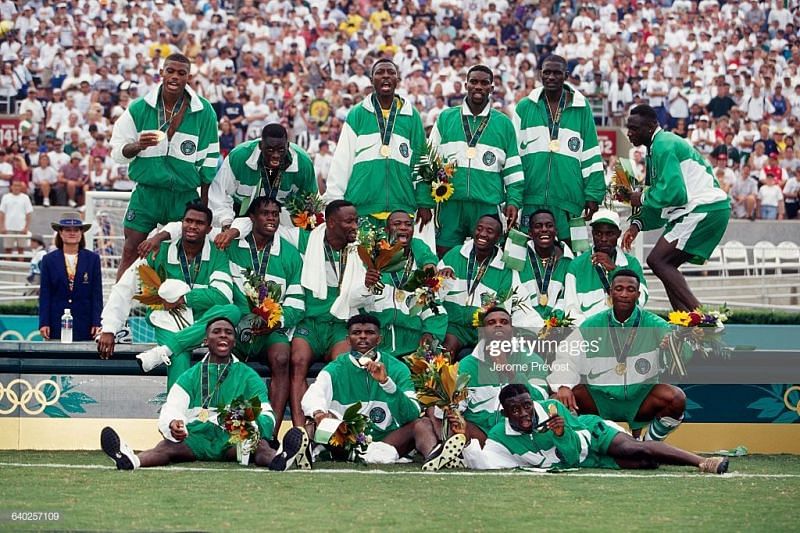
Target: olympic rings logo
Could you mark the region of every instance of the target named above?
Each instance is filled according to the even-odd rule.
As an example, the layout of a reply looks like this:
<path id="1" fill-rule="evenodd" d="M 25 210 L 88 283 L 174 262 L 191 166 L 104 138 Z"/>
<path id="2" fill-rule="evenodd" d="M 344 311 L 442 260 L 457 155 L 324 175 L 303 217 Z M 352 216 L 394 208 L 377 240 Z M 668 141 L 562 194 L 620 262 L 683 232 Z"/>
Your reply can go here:
<path id="1" fill-rule="evenodd" d="M 788 410 L 793 411 L 799 415 L 800 415 L 800 399 L 798 399 L 796 405 L 792 405 L 789 399 L 790 394 L 793 392 L 800 392 L 800 386 L 794 385 L 786 389 L 784 396 L 784 402 Z"/>
<path id="2" fill-rule="evenodd" d="M 48 379 L 40 381 L 34 388 L 28 380 L 20 379 L 14 379 L 5 386 L 0 382 L 0 405 L 6 400 L 11 405 L 6 409 L 0 408 L 0 415 L 7 415 L 19 408 L 28 415 L 37 415 L 42 413 L 46 407 L 54 405 L 59 401 L 61 393 L 60 386 L 55 381 Z M 52 386 L 55 392 L 51 398 L 47 398 L 43 388 L 49 385 Z M 19 393 L 13 389 L 16 385 L 19 389 Z"/>

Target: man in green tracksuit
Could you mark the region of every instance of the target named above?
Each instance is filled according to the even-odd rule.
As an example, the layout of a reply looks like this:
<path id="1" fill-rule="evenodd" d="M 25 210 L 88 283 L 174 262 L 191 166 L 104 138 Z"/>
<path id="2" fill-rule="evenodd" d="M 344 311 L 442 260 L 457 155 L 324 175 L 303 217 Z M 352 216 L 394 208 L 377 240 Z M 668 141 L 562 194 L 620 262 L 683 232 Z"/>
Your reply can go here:
<path id="1" fill-rule="evenodd" d="M 380 273 L 380 280 L 384 286 L 382 293 L 371 296 L 364 310 L 380 319 L 382 342 L 379 347 L 382 352 L 400 357 L 413 352 L 422 344 L 435 340 L 444 341 L 448 320 L 447 314 L 440 301 L 436 301 L 433 308 L 427 307 L 412 313 L 409 304 L 414 305 L 407 300 L 413 293 L 401 289 L 416 270 L 427 267 L 435 269 L 438 259 L 422 240 L 414 238 L 414 225 L 410 214 L 402 211 L 394 211 L 387 220 L 387 231 L 403 244 L 406 261 L 402 271 L 394 273 Z M 377 278 L 377 272 L 368 271 L 365 282 L 371 286 L 373 281 Z"/>
<path id="2" fill-rule="evenodd" d="M 457 355 L 462 348 L 475 345 L 478 341 L 478 329 L 473 323 L 475 313 L 484 305 L 491 306 L 491 300 L 495 300 L 495 305 L 502 305 L 510 292 L 512 284 L 512 274 L 502 261 L 502 253 L 496 245 L 502 233 L 502 224 L 496 215 L 485 215 L 478 219 L 473 235 L 473 239 L 449 251 L 439 263 L 439 271 L 446 277 L 452 278 L 447 282 L 449 287 L 443 297 L 444 306 L 447 311 L 449 321 L 444 346 L 447 351 Z"/>
<path id="3" fill-rule="evenodd" d="M 218 317 L 227 317 L 238 323 L 235 353 L 246 361 L 251 358 L 260 359 L 265 353 L 270 369 L 270 401 L 276 410 L 276 434 L 281 424 L 289 393 L 290 342 L 287 332 L 296 326 L 303 317 L 305 308 L 300 278 L 302 266 L 302 260 L 297 250 L 277 234 L 282 205 L 276 200 L 265 196 L 259 196 L 250 204 L 247 214 L 252 224 L 252 231 L 236 240 L 224 250 L 229 259 L 233 282 L 233 304 L 217 306 L 211 309 L 193 324 L 177 333 L 162 346 L 157 346 L 140 355 L 140 359 L 154 358 L 159 361 L 176 353 L 187 351 L 200 345 L 208 322 Z M 279 322 L 271 328 L 255 315 L 245 293 L 245 277 L 250 273 L 259 273 L 263 279 L 277 283 L 280 288 L 280 298 L 278 302 L 282 308 L 282 316 Z M 175 230 L 175 223 L 170 223 L 160 233 L 147 241 L 159 242 L 169 237 Z"/>
<path id="4" fill-rule="evenodd" d="M 584 253 L 571 261 L 565 278 L 564 295 L 564 312 L 574 319 L 576 326 L 580 326 L 588 317 L 611 308 L 611 286 L 610 281 L 616 271 L 623 268 L 633 270 L 642 282 L 639 304 L 643 307 L 647 300 L 647 290 L 641 266 L 634 256 L 624 253 L 617 243 L 621 234 L 619 216 L 616 212 L 603 208 L 593 215 L 591 222 L 593 245 L 592 253 Z"/>
<path id="5" fill-rule="evenodd" d="M 437 470 L 449 464 L 463 446 L 463 437 L 459 436 L 442 444 L 438 444 L 438 438 L 427 419 L 419 418 L 420 408 L 408 366 L 396 358 L 381 353 L 377 348 L 380 342 L 380 321 L 373 316 L 362 314 L 351 317 L 347 324 L 351 350 L 327 365 L 308 389 L 302 400 L 303 410 L 308 418 L 307 431 L 313 438 L 317 427 L 326 418 L 341 419 L 346 410 L 354 404 L 361 402 L 360 413 L 368 417 L 372 423 L 370 430 L 372 440 L 363 457 L 366 463 L 392 463 L 415 449 L 425 457 L 424 470 Z"/>
<path id="6" fill-rule="evenodd" d="M 268 124 L 263 128 L 260 140 L 256 139 L 237 145 L 225 159 L 209 189 L 209 206 L 213 211 L 215 220 L 223 229 L 227 229 L 235 218 L 245 215 L 250 204 L 260 195 L 274 198 L 281 202 L 291 193 L 298 191 L 306 193 L 317 193 L 318 189 L 312 161 L 306 152 L 300 147 L 288 141 L 288 136 L 285 128 L 279 124 Z M 283 212 L 281 223 L 289 227 L 293 225 L 287 213 Z"/>
<path id="7" fill-rule="evenodd" d="M 426 141 L 422 120 L 413 105 L 394 93 L 399 82 L 397 66 L 390 60 L 384 58 L 376 61 L 371 71 L 373 93 L 350 111 L 341 132 L 330 168 L 325 196 L 326 203 L 339 199 L 348 200 L 356 206 L 359 216 L 377 215 L 378 219 L 384 219 L 391 212 L 398 209 L 418 215 L 425 224 L 432 218 L 431 208 L 434 204 L 428 184 L 414 184 L 414 169 L 425 150 Z"/>
<path id="8" fill-rule="evenodd" d="M 197 188 L 201 187 L 201 199 L 205 204 L 209 184 L 214 180 L 219 152 L 217 117 L 210 103 L 195 93 L 188 84 L 190 67 L 189 59 L 180 54 L 172 54 L 165 59 L 160 74 L 163 81 L 149 94 L 132 102 L 115 123 L 111 139 L 112 157 L 119 165 L 128 165 L 128 176 L 138 185 L 131 196 L 124 222 L 125 245 L 117 273 L 118 280 L 135 259 L 138 246 L 157 225 L 180 220 L 187 203 L 198 199 Z"/>
<path id="9" fill-rule="evenodd" d="M 162 281 L 179 280 L 184 283 L 182 293 L 174 302 L 164 304 L 164 310 L 148 310 L 148 319 L 155 328 L 156 341 L 160 345 L 165 345 L 183 328 L 168 311 L 179 312 L 182 307 L 188 308 L 194 320 L 198 320 L 216 306 L 233 303 L 232 281 L 228 259 L 224 253 L 216 248 L 208 237 L 211 226 L 212 215 L 210 209 L 197 203 L 187 205 L 183 219 L 181 238 L 175 241 L 162 243 L 156 256 L 151 255 L 132 264 L 114 286 L 102 314 L 102 333 L 97 345 L 102 358 L 109 358 L 113 353 L 115 333 L 123 326 L 128 317 L 134 295 L 138 292 L 140 279 L 138 268 L 140 264 L 147 264 L 158 274 Z M 139 359 L 147 372 L 162 362 L 169 364 L 167 390 L 171 387 L 177 379 L 190 365 L 190 351 L 186 349 L 175 353 L 171 357 Z"/>
<path id="10" fill-rule="evenodd" d="M 664 231 L 647 258 L 647 263 L 662 282 L 672 307 L 677 310 L 693 311 L 701 304 L 691 291 L 679 267 L 686 262 L 702 264 L 707 260 L 724 235 L 730 216 L 730 202 L 726 193 L 721 189 L 710 164 L 685 140 L 670 132 L 663 131 L 658 125 L 655 110 L 647 105 L 639 105 L 632 110 L 627 124 L 629 138 L 633 145 L 647 147 L 645 190 L 634 192 L 631 199 L 631 206 L 641 208 L 639 213 L 634 215 L 622 243 L 624 249 L 629 249 L 639 232 L 665 227 Z"/>
<path id="11" fill-rule="evenodd" d="M 548 373 L 543 360 L 537 353 L 524 350 L 507 349 L 503 341 L 510 341 L 514 335 L 511 317 L 505 309 L 497 307 L 487 310 L 482 323 L 481 340 L 471 354 L 467 356 L 459 362 L 459 374 L 466 374 L 470 376 L 468 387 L 469 392 L 465 405 L 460 406 L 463 416 L 467 423 L 467 430 L 470 437 L 478 440 L 482 445 L 488 433 L 502 418 L 499 394 L 502 387 L 510 383 L 523 383 L 534 399 L 543 400 L 548 397 L 546 378 Z"/>
<path id="12" fill-rule="evenodd" d="M 640 274 L 623 268 L 614 274 L 611 281 L 612 309 L 588 317 L 570 339 L 570 347 L 582 345 L 584 349 L 560 352 L 548 381 L 560 401 L 570 408 L 582 414 L 596 414 L 605 419 L 627 422 L 636 435 L 648 423 L 650 425 L 644 440 L 663 440 L 681 424 L 685 407 L 685 395 L 682 390 L 672 385 L 658 383 L 661 366 L 661 347 L 671 330 L 664 320 L 638 306 Z M 685 360 L 691 353 L 685 344 L 680 357 Z"/>
<path id="13" fill-rule="evenodd" d="M 581 216 L 584 211 L 587 221 L 604 198 L 606 190 L 601 156 L 594 119 L 589 103 L 585 97 L 565 81 L 567 72 L 566 61 L 561 56 L 551 55 L 544 60 L 541 73 L 543 86 L 534 90 L 518 103 L 512 118 L 520 144 L 519 152 L 525 177 L 525 189 L 523 195 L 523 211 L 526 216 L 543 206 L 555 214 L 558 239 L 570 241 L 570 220 Z"/>
<path id="14" fill-rule="evenodd" d="M 557 240 L 555 218 L 550 210 L 540 209 L 531 214 L 529 220 L 528 235 L 530 239 L 526 246 L 526 260 L 521 271 L 513 270 L 513 286 L 518 288 L 518 295 L 522 304 L 514 313 L 515 324 L 519 327 L 540 327 L 555 312 L 564 312 L 564 286 L 569 266 L 574 257 L 570 248 Z"/>
<path id="15" fill-rule="evenodd" d="M 718 474 L 727 472 L 729 460 L 723 457 L 704 458 L 660 442 L 643 442 L 633 439 L 614 424 L 592 415 L 573 416 L 562 404 L 555 400 L 534 401 L 524 386 L 512 383 L 501 390 L 500 399 L 505 420 L 498 423 L 490 432 L 483 449 L 475 439 L 463 449 L 464 462 L 468 468 L 485 470 L 523 467 L 548 468 L 573 468 L 577 467 L 600 468 L 652 469 L 665 464 L 697 467 L 700 472 Z M 463 426 L 454 425 L 454 431 L 463 432 Z"/>
<path id="16" fill-rule="evenodd" d="M 466 84 L 467 95 L 462 105 L 444 110 L 439 116 L 430 134 L 429 142 L 446 161 L 455 161 L 457 165 L 452 181 L 454 188 L 453 197 L 441 204 L 438 216 L 441 224 L 437 237 L 437 252 L 441 256 L 453 247 L 461 245 L 473 230 L 479 217 L 485 214 L 498 214 L 501 205 L 505 205 L 505 215 L 509 226 L 513 225 L 522 202 L 524 179 L 518 151 L 516 132 L 509 118 L 499 111 L 492 109 L 490 96 L 493 89 L 493 73 L 486 65 L 477 65 L 468 70 Z"/>
<path id="17" fill-rule="evenodd" d="M 142 467 L 164 466 L 173 463 L 199 460 L 216 461 L 236 459 L 236 449 L 229 442 L 230 436 L 218 419 L 220 405 L 229 406 L 236 400 L 249 401 L 256 397 L 261 403 L 261 413 L 254 419 L 261 436 L 253 452 L 255 464 L 277 470 L 287 470 L 298 457 L 303 457 L 310 441 L 302 428 L 293 428 L 284 436 L 281 454 L 268 445 L 267 439 L 273 434 L 275 422 L 264 382 L 252 368 L 231 355 L 235 340 L 235 326 L 226 316 L 209 321 L 205 335 L 209 353 L 203 360 L 184 372 L 170 390 L 159 417 L 158 426 L 164 438 L 152 449 L 135 454 L 111 427 L 105 427 L 101 433 L 101 445 L 103 450 L 116 464 L 119 470 L 132 470 Z"/>

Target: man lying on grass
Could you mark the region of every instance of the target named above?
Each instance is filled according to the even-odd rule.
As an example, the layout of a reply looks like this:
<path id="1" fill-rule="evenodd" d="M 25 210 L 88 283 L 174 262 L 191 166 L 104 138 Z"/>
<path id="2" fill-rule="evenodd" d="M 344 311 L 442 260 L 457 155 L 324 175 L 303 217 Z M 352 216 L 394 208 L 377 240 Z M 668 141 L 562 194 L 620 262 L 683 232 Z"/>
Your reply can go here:
<path id="1" fill-rule="evenodd" d="M 153 448 L 136 455 L 111 427 L 103 428 L 101 435 L 101 448 L 112 459 L 119 470 L 133 470 L 140 467 L 164 466 L 173 463 L 200 460 L 213 461 L 236 460 L 236 449 L 228 442 L 229 434 L 217 424 L 218 405 L 228 405 L 237 398 L 248 399 L 258 397 L 263 410 L 256 420 L 261 435 L 269 438 L 273 435 L 274 417 L 269 402 L 265 383 L 254 370 L 230 354 L 235 344 L 236 334 L 233 322 L 225 316 L 209 322 L 206 329 L 206 343 L 210 352 L 204 359 L 182 374 L 170 390 L 165 404 L 162 408 L 158 424 L 164 439 Z M 255 464 L 275 470 L 288 470 L 297 459 L 299 467 L 310 468 L 310 463 L 304 460 L 309 441 L 304 429 L 296 427 L 288 431 L 284 437 L 280 453 L 269 446 L 265 439 L 261 438 L 254 452 Z"/>
<path id="2" fill-rule="evenodd" d="M 505 419 L 491 429 L 483 449 L 475 439 L 463 448 L 463 460 L 469 469 L 497 469 L 521 467 L 558 468 L 572 468 L 577 467 L 598 468 L 653 469 L 663 464 L 693 466 L 705 473 L 723 474 L 728 470 L 728 459 L 721 457 L 705 458 L 658 441 L 637 441 L 615 425 L 595 415 L 573 416 L 560 402 L 553 400 L 533 401 L 526 387 L 518 384 L 504 386 L 500 393 L 500 401 Z M 455 414 L 451 419 L 451 431 L 458 433 L 465 433 L 463 421 Z"/>

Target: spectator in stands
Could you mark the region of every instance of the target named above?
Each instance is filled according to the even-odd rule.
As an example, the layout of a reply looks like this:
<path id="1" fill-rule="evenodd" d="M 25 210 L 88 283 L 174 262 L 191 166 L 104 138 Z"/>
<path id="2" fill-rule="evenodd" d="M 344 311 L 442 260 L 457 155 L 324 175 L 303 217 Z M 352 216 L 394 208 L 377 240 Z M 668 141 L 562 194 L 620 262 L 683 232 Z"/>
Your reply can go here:
<path id="1" fill-rule="evenodd" d="M 705 155 L 710 155 L 713 149 L 715 142 L 715 138 L 714 131 L 709 126 L 709 118 L 705 115 L 700 116 L 695 128 L 692 132 L 689 139 L 692 145 L 699 151 Z"/>
<path id="2" fill-rule="evenodd" d="M 729 115 L 730 110 L 737 104 L 729 95 L 730 87 L 730 83 L 724 83 L 718 87 L 718 93 L 709 102 L 706 108 L 711 117 L 715 119 Z"/>
<path id="3" fill-rule="evenodd" d="M 57 180 L 55 188 L 57 197 L 57 205 L 68 205 L 72 208 L 83 204 L 85 191 L 88 190 L 88 176 L 81 164 L 82 158 L 80 152 L 73 152 L 70 158 L 69 164 L 62 166 L 58 174 Z"/>
<path id="4" fill-rule="evenodd" d="M 38 288 L 40 284 L 41 272 L 41 262 L 47 252 L 46 244 L 42 236 L 37 234 L 33 234 L 30 239 L 30 248 L 31 258 L 29 268 L 29 273 L 25 280 L 30 284 L 36 286 L 35 293 L 36 295 L 40 294 Z"/>
<path id="5" fill-rule="evenodd" d="M 85 249 L 85 233 L 92 225 L 83 223 L 78 212 L 71 211 L 62 213 L 58 221 L 51 224 L 57 235 L 55 240 L 57 249 L 45 255 L 41 262 L 41 272 L 39 317 L 40 335 L 46 340 L 55 340 L 61 338 L 61 317 L 66 309 L 70 309 L 73 317 L 73 341 L 91 341 L 100 330 L 100 315 L 103 304 L 103 295 L 100 259 L 97 254 Z"/>
<path id="6" fill-rule="evenodd" d="M 0 148 L 0 197 L 9 192 L 11 182 L 13 175 L 13 167 L 9 161 L 10 157 L 5 149 Z"/>
<path id="7" fill-rule="evenodd" d="M 756 181 L 749 176 L 749 167 L 745 166 L 733 185 L 728 192 L 729 197 L 731 201 L 732 215 L 735 218 L 747 218 L 754 221 L 756 217 L 757 198 L 758 188 Z"/>
<path id="8" fill-rule="evenodd" d="M 49 207 L 51 204 L 51 191 L 58 181 L 58 173 L 53 167 L 50 162 L 50 156 L 46 153 L 42 153 L 38 159 L 38 165 L 32 170 L 32 183 L 34 187 L 34 196 L 41 196 L 41 202 L 44 207 Z"/>
<path id="9" fill-rule="evenodd" d="M 782 220 L 784 217 L 784 206 L 782 189 L 777 185 L 773 174 L 769 173 L 764 177 L 763 184 L 758 191 L 759 218 L 763 220 Z"/>
<path id="10" fill-rule="evenodd" d="M 783 188 L 783 193 L 786 219 L 793 219 L 797 218 L 798 212 L 798 208 L 800 205 L 800 181 L 797 172 L 791 172 Z"/>
<path id="11" fill-rule="evenodd" d="M 778 187 L 782 187 L 785 181 L 785 176 L 784 169 L 779 165 L 779 155 L 776 151 L 769 154 L 768 162 L 761 169 L 759 177 L 759 181 L 762 185 L 766 183 L 766 179 L 769 175 L 773 178 L 774 182 L 773 184 Z"/>
<path id="12" fill-rule="evenodd" d="M 0 234 L 15 235 L 26 235 L 29 231 L 33 209 L 30 199 L 25 192 L 27 188 L 26 183 L 17 179 L 12 179 L 9 193 L 4 195 L 0 201 Z M 24 250 L 27 238 L 17 237 L 5 237 L 5 254 L 18 253 L 20 260 Z"/>

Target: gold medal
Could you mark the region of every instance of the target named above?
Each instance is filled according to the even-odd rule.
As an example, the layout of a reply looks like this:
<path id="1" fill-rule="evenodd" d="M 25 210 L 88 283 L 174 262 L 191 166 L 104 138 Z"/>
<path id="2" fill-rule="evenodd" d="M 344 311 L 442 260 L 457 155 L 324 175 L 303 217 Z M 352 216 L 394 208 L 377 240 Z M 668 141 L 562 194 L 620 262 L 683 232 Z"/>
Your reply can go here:
<path id="1" fill-rule="evenodd" d="M 380 149 L 380 155 L 385 158 L 388 158 L 390 155 L 390 149 L 389 145 L 382 145 Z"/>
<path id="2" fill-rule="evenodd" d="M 538 301 L 540 306 L 547 306 L 549 299 L 547 294 L 543 293 L 539 294 Z"/>
<path id="3" fill-rule="evenodd" d="M 613 305 L 613 303 L 611 295 L 607 295 L 606 298 L 606 303 L 608 307 L 612 307 Z"/>
<path id="4" fill-rule="evenodd" d="M 202 422 L 207 422 L 209 418 L 209 413 L 208 409 L 204 408 L 202 408 L 199 413 L 198 415 L 198 419 Z"/>
<path id="5" fill-rule="evenodd" d="M 477 153 L 477 149 L 474 147 L 468 147 L 466 151 L 466 155 L 467 159 L 473 159 L 476 157 Z"/>
<path id="6" fill-rule="evenodd" d="M 622 362 L 623 363 L 618 363 L 615 367 L 615 371 L 617 375 L 621 376 L 625 374 L 627 369 L 627 367 L 626 363 Z"/>
<path id="7" fill-rule="evenodd" d="M 558 152 L 560 149 L 560 143 L 558 139 L 551 139 L 549 143 L 549 150 L 552 152 Z"/>
<path id="8" fill-rule="evenodd" d="M 395 292 L 395 301 L 398 303 L 402 303 L 405 299 L 406 295 L 404 291 L 397 289 Z"/>

